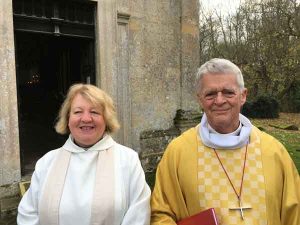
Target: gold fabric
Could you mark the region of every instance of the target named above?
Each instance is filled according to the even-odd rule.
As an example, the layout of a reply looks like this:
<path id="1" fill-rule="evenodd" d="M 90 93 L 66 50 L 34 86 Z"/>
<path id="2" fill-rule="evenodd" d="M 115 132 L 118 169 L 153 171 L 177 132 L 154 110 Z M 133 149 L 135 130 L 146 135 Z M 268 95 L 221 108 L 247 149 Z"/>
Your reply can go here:
<path id="1" fill-rule="evenodd" d="M 244 193 L 251 192 L 253 196 L 244 194 L 244 202 L 252 205 L 254 214 L 261 210 L 260 214 L 266 219 L 262 224 L 279 225 L 300 225 L 300 181 L 298 172 L 293 162 L 285 148 L 273 137 L 253 127 L 250 140 L 251 149 L 250 158 L 245 175 L 246 182 L 244 188 Z M 197 128 L 191 128 L 169 144 L 157 169 L 155 185 L 151 200 L 152 213 L 151 220 L 151 225 L 175 225 L 177 221 L 200 212 L 205 208 L 214 207 L 219 215 L 222 225 L 228 223 L 222 218 L 228 216 L 221 210 L 224 207 L 213 201 L 204 204 L 205 195 L 213 194 L 207 191 L 199 190 L 200 179 L 198 179 L 199 165 L 199 147 L 201 150 L 201 144 L 197 141 Z M 226 183 L 226 188 L 221 187 L 220 193 L 224 198 L 228 198 L 228 207 L 231 202 L 236 205 L 237 203 L 235 194 L 231 198 L 232 190 L 227 180 L 224 176 L 221 181 Z M 238 219 L 237 224 L 255 224 L 255 218 L 262 216 L 260 215 L 255 215 L 253 221 L 246 222 Z M 240 175 L 233 180 L 236 180 L 235 187 L 239 187 Z M 227 171 L 232 170 L 230 160 L 226 164 Z M 219 164 L 210 169 L 213 171 L 219 171 Z M 253 137 L 259 137 L 260 143 L 255 143 Z M 239 219 L 239 212 L 229 212 L 233 214 Z M 245 210 L 245 217 L 249 216 L 250 211 Z M 241 161 L 237 167 L 241 171 Z M 266 206 L 261 206 L 264 200 Z M 219 173 L 216 177 L 223 177 Z M 225 156 L 221 156 L 223 162 Z M 261 158 L 261 160 L 256 161 L 257 158 Z M 254 174 L 259 175 L 256 178 Z M 239 158 L 241 154 L 237 154 Z M 258 209 L 255 207 L 263 207 Z M 254 149 L 260 149 L 260 151 Z"/>
<path id="2" fill-rule="evenodd" d="M 212 206 L 215 207 L 216 214 L 220 223 L 226 225 L 250 224 L 253 225 L 265 225 L 267 220 L 266 217 L 265 184 L 263 173 L 261 152 L 260 145 L 260 140 L 259 136 L 252 133 L 250 144 L 247 147 L 247 153 L 241 197 L 242 206 L 252 208 L 243 210 L 243 220 L 241 217 L 241 212 L 237 209 L 239 206 L 239 201 L 214 151 L 210 148 L 204 146 L 200 139 L 198 139 L 198 187 L 200 208 L 203 210 Z M 239 149 L 230 150 L 218 149 L 216 151 L 237 193 L 240 194 L 240 190 L 242 177 L 246 147 Z M 234 210 L 231 208 L 237 208 Z"/>

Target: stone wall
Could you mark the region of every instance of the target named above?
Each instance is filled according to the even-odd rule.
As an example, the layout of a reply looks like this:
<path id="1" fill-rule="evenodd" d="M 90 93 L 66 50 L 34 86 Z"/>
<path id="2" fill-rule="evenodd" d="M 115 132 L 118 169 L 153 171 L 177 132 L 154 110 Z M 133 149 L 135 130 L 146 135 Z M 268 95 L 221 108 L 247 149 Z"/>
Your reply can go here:
<path id="1" fill-rule="evenodd" d="M 195 75 L 199 62 L 199 39 L 198 16 L 199 0 L 162 0 L 158 1 L 138 0 L 104 0 L 98 2 L 98 12 L 97 59 L 97 84 L 112 96 L 117 106 L 118 114 L 121 125 L 121 129 L 115 137 L 119 142 L 131 147 L 139 152 L 143 151 L 140 141 L 140 136 L 143 132 L 153 130 L 167 130 L 173 126 L 173 119 L 178 109 L 198 111 L 198 106 L 194 97 L 194 85 Z"/>
<path id="2" fill-rule="evenodd" d="M 0 72 L 0 124 L 0 186 L 16 182 L 20 180 L 20 164 L 19 147 L 17 102 L 16 85 L 15 65 L 14 42 L 12 8 L 12 4 L 11 0 L 2 0 L 0 3 Z"/>
<path id="3" fill-rule="evenodd" d="M 164 151 L 167 146 L 173 139 L 179 135 L 180 135 L 180 130 L 175 127 L 173 127 L 167 130 L 156 130 L 146 131 L 142 132 L 140 137 L 141 145 L 141 149 L 144 149 L 143 150 L 140 154 L 141 163 L 142 163 L 144 171 L 147 172 L 154 172 L 159 162 L 160 161 Z"/>
<path id="4" fill-rule="evenodd" d="M 200 122 L 202 115 L 203 114 L 199 112 L 191 111 L 177 110 L 174 120 L 174 126 L 169 129 L 163 130 L 151 130 L 142 132 L 140 136 L 141 146 L 142 151 L 140 154 L 140 158 L 144 169 L 146 173 L 154 172 L 168 144 L 175 138 L 188 129 L 195 126 Z"/>
<path id="5" fill-rule="evenodd" d="M 130 121 L 130 128 L 125 134 L 131 138 L 126 144 L 132 147 L 139 152 L 144 151 L 140 138 L 143 139 L 143 133 L 148 131 L 167 130 L 173 126 L 173 119 L 178 109 L 198 110 L 197 104 L 194 98 L 194 93 L 193 89 L 195 73 L 199 62 L 198 39 L 199 30 L 198 27 L 198 1 L 165 0 L 161 1 L 135 0 L 128 1 L 124 0 L 119 2 L 118 9 L 118 13 L 124 13 L 129 15 L 128 30 L 128 37 L 127 55 L 129 64 L 127 74 L 123 73 L 127 79 L 128 91 L 128 101 L 123 101 L 124 105 L 117 105 L 124 109 L 129 109 L 123 116 L 122 121 Z"/>
<path id="6" fill-rule="evenodd" d="M 187 111 L 199 111 L 199 107 L 196 99 L 195 90 L 195 78 L 196 72 L 200 62 L 199 57 L 200 52 L 199 39 L 199 0 L 182 0 L 181 31 L 181 90 L 181 94 L 180 109 Z"/>

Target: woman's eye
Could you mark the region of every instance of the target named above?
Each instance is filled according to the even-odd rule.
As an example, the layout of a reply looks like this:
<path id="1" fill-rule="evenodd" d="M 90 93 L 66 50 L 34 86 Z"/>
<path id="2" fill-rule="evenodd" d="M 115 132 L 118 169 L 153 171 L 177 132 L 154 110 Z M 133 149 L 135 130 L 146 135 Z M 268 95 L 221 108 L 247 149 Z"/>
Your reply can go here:
<path id="1" fill-rule="evenodd" d="M 91 113 L 96 115 L 100 115 L 101 114 L 97 111 L 91 111 Z"/>

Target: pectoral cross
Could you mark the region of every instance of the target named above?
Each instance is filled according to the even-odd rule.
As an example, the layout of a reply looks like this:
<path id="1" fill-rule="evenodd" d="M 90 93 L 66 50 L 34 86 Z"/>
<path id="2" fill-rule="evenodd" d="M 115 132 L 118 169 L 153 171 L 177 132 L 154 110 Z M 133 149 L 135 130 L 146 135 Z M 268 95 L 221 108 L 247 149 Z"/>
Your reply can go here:
<path id="1" fill-rule="evenodd" d="M 239 207 L 232 207 L 228 209 L 231 210 L 239 210 L 240 211 L 241 219 L 244 220 L 244 215 L 243 210 L 251 209 L 251 207 L 249 206 L 242 206 L 242 202 L 243 201 L 239 200 Z"/>
<path id="2" fill-rule="evenodd" d="M 230 207 L 229 210 L 238 210 L 240 211 L 241 219 L 244 220 L 244 217 L 243 210 L 251 209 L 251 207 L 249 206 L 242 206 L 242 200 L 241 202 L 242 195 L 242 191 L 244 176 L 245 172 L 247 155 L 248 148 L 248 144 L 247 142 L 245 153 L 244 159 L 244 163 L 242 169 L 242 175 L 240 188 L 239 193 L 238 193 L 236 188 L 234 187 L 233 183 L 228 174 L 217 152 L 213 147 L 213 149 L 223 170 L 226 175 L 231 186 L 238 200 L 239 206 L 240 207 Z"/>

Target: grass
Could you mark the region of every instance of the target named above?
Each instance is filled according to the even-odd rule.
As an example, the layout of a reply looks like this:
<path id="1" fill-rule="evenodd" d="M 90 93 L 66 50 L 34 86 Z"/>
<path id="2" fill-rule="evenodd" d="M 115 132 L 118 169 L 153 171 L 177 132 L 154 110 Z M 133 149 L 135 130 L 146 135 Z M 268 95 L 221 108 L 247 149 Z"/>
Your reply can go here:
<path id="1" fill-rule="evenodd" d="M 287 130 L 281 129 L 291 125 L 296 125 L 300 129 L 300 114 L 292 113 L 280 113 L 279 118 L 273 119 L 251 119 L 252 123 L 256 126 L 263 129 L 267 133 L 273 136 L 279 140 L 286 148 L 290 155 L 294 161 L 299 173 L 300 173 L 300 130 L 296 131 L 294 130 Z M 155 172 L 151 172 L 146 174 L 146 178 L 149 185 L 153 188 L 155 177 Z"/>

